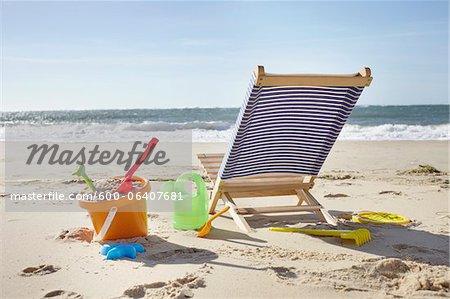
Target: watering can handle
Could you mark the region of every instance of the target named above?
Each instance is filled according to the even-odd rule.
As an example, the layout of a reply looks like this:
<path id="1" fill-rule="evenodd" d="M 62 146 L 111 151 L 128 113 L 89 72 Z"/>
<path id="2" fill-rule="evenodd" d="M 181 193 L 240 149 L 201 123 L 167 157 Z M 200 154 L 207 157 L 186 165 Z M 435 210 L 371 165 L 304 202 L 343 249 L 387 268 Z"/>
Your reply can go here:
<path id="1" fill-rule="evenodd" d="M 186 172 L 179 176 L 176 182 L 179 183 L 181 183 L 188 180 L 192 180 L 195 184 L 197 189 L 197 196 L 204 196 L 204 191 L 205 193 L 206 186 L 204 182 L 202 177 L 199 174 L 191 172 Z"/>

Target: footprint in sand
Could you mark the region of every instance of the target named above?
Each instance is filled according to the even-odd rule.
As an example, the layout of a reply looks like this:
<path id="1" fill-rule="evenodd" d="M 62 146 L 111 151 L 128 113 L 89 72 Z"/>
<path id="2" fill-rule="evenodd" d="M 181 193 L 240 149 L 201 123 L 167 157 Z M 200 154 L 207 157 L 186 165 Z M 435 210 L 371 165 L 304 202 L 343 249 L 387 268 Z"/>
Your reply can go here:
<path id="1" fill-rule="evenodd" d="M 380 191 L 379 194 L 381 195 L 385 194 L 396 195 L 402 195 L 402 192 L 401 191 L 397 191 L 388 190 L 384 191 Z"/>
<path id="2" fill-rule="evenodd" d="M 55 298 L 74 299 L 80 299 L 84 298 L 82 295 L 74 292 L 62 290 L 53 290 L 55 291 L 51 291 L 45 294 L 42 298 Z"/>
<path id="3" fill-rule="evenodd" d="M 297 274 L 294 272 L 295 268 L 293 267 L 284 267 L 280 266 L 282 267 L 269 267 L 268 270 L 270 270 L 274 272 L 277 277 L 283 280 L 297 278 Z"/>
<path id="4" fill-rule="evenodd" d="M 405 244 L 395 244 L 391 247 L 399 253 L 401 257 L 407 258 L 411 259 L 412 258 L 417 261 L 425 262 L 436 265 L 449 265 L 448 255 L 448 251 L 434 248 L 422 247 L 413 245 Z"/>
<path id="5" fill-rule="evenodd" d="M 415 292 L 427 291 L 436 293 L 428 293 L 428 295 L 435 295 L 432 297 L 444 296 L 448 293 L 450 282 L 448 279 L 448 267 L 444 266 L 434 266 L 424 263 L 419 263 L 411 261 L 405 261 L 395 258 L 388 258 L 370 262 L 364 262 L 356 264 L 348 268 L 343 268 L 329 271 L 319 272 L 305 272 L 306 279 L 301 283 L 314 284 L 322 286 L 328 285 L 337 289 L 348 291 L 355 290 L 359 291 L 376 290 L 382 290 L 399 298 L 425 298 L 425 296 L 417 297 L 413 295 L 426 295 Z"/>
<path id="6" fill-rule="evenodd" d="M 61 231 L 56 237 L 57 240 L 72 241 L 78 241 L 90 243 L 93 240 L 94 232 L 93 230 L 86 227 L 79 227 Z"/>
<path id="7" fill-rule="evenodd" d="M 202 288 L 205 287 L 205 283 L 204 274 L 209 273 L 212 268 L 204 263 L 197 273 L 189 273 L 182 277 L 177 279 L 165 282 L 161 281 L 133 286 L 124 291 L 123 295 L 132 298 L 180 298 L 190 298 L 194 296 L 192 289 Z"/>
<path id="8" fill-rule="evenodd" d="M 410 253 L 431 253 L 429 252 L 431 251 L 426 248 L 412 245 L 404 244 L 395 244 L 391 246 L 398 252 L 402 252 L 407 251 Z"/>
<path id="9" fill-rule="evenodd" d="M 20 274 L 22 276 L 26 276 L 26 277 L 30 276 L 41 275 L 39 276 L 50 274 L 56 272 L 61 269 L 60 267 L 52 265 L 47 265 L 43 264 L 45 265 L 34 266 L 32 267 L 28 267 L 22 270 Z"/>
<path id="10" fill-rule="evenodd" d="M 339 193 L 333 194 L 331 193 L 326 195 L 323 197 L 328 198 L 338 198 L 349 197 L 349 195 L 341 193 Z"/>
<path id="11" fill-rule="evenodd" d="M 158 261 L 175 258 L 187 258 L 191 259 L 195 257 L 199 257 L 211 255 L 214 255 L 214 253 L 207 250 L 196 248 L 180 248 L 182 249 L 177 249 L 164 251 L 155 253 L 150 253 L 146 255 L 145 256 L 146 259 Z"/>

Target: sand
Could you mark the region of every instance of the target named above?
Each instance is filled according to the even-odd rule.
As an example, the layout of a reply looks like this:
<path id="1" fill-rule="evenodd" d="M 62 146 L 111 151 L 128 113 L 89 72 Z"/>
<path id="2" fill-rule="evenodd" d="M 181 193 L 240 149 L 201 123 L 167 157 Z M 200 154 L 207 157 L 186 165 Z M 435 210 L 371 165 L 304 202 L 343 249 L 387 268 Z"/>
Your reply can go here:
<path id="1" fill-rule="evenodd" d="M 250 225 L 257 230 L 250 234 L 241 233 L 227 213 L 214 222 L 212 232 L 205 239 L 197 239 L 194 231 L 177 231 L 172 228 L 170 213 L 149 211 L 149 237 L 132 239 L 144 245 L 146 251 L 133 260 L 106 261 L 99 253 L 101 244 L 92 241 L 92 226 L 86 212 L 5 212 L 6 193 L 2 198 L 1 227 L 2 274 L 1 298 L 260 298 L 408 298 L 449 297 L 449 177 L 443 173 L 428 174 L 408 172 L 426 164 L 445 172 L 449 171 L 448 141 L 378 141 L 368 142 L 340 141 L 332 150 L 312 192 L 333 215 L 365 210 L 384 211 L 403 214 L 413 219 L 414 223 L 408 227 L 368 225 L 344 222 L 339 226 L 346 229 L 369 228 L 373 240 L 360 247 L 345 243 L 336 238 L 319 238 L 296 233 L 281 233 L 268 231 L 269 226 L 314 226 L 317 218 L 310 214 L 298 215 L 260 215 L 247 217 Z M 10 183 L 25 190 L 69 190 L 75 192 L 84 185 L 66 175 L 65 169 L 59 174 L 60 180 L 33 180 L 25 175 L 17 177 Z M 193 166 L 198 171 L 198 162 L 194 157 L 197 152 L 223 152 L 227 145 L 202 143 L 193 145 Z M 253 205 L 295 203 L 295 198 L 241 199 L 242 205 Z M 171 168 L 165 173 L 152 174 L 142 168 L 140 174 L 152 179 L 170 176 L 178 170 Z M 103 173 L 98 169 L 94 176 L 99 177 L 112 173 L 108 168 Z M 152 180 L 152 187 L 157 188 L 162 182 Z"/>

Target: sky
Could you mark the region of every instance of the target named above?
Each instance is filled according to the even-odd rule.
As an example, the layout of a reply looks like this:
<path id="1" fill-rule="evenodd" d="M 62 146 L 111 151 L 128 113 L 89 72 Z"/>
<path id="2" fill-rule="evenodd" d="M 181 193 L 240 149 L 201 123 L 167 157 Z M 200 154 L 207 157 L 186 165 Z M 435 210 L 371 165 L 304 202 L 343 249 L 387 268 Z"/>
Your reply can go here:
<path id="1" fill-rule="evenodd" d="M 2 2 L 2 106 L 5 111 L 34 110 L 158 108 L 195 107 L 240 107 L 251 75 L 256 65 L 264 65 L 267 73 L 355 73 L 365 66 L 371 67 L 374 79 L 371 86 L 365 90 L 358 105 L 373 105 L 448 104 L 448 1 L 357 2 L 145 2 Z"/>

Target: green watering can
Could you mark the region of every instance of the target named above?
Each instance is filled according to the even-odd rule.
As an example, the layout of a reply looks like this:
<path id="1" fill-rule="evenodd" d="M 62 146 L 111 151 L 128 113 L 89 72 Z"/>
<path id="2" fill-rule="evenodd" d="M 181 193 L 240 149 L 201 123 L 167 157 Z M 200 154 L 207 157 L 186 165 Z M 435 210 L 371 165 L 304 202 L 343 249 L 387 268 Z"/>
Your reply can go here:
<path id="1" fill-rule="evenodd" d="M 201 176 L 195 173 L 188 172 L 183 174 L 174 182 L 168 182 L 163 185 L 162 190 L 164 192 L 176 192 L 177 194 L 177 199 L 174 203 L 173 222 L 174 229 L 185 230 L 194 230 L 203 226 L 208 219 L 208 195 L 206 186 Z M 194 193 L 190 191 L 191 181 L 196 185 L 196 192 Z M 178 194 L 181 193 L 181 199 Z"/>

